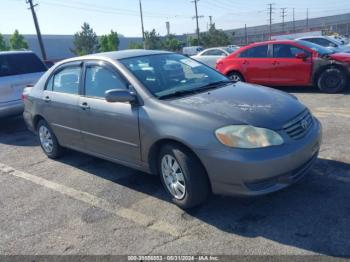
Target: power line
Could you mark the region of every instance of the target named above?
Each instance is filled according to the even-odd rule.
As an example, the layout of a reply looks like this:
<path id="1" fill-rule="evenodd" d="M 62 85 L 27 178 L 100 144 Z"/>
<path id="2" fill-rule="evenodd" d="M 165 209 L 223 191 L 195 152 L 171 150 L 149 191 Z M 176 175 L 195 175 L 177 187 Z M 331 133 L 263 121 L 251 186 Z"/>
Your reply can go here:
<path id="1" fill-rule="evenodd" d="M 35 10 L 34 7 L 38 5 L 36 4 L 34 5 L 32 1 L 33 0 L 27 0 L 26 2 L 28 5 L 28 2 L 32 13 L 33 18 L 35 27 L 36 28 L 37 36 L 38 40 L 42 55 L 42 59 L 45 60 L 47 59 L 45 48 L 43 42 L 39 25 Z"/>

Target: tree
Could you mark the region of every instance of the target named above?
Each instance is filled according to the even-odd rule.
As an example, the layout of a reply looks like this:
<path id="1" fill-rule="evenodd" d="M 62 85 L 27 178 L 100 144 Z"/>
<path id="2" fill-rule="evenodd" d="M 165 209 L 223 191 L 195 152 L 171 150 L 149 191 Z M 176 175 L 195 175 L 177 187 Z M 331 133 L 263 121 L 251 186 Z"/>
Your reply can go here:
<path id="1" fill-rule="evenodd" d="M 2 34 L 0 34 L 0 51 L 4 51 L 8 50 L 8 47 L 4 38 Z"/>
<path id="2" fill-rule="evenodd" d="M 163 43 L 163 45 L 164 49 L 175 52 L 181 50 L 182 46 L 183 46 L 183 42 L 179 41 L 174 35 L 168 35 L 165 39 Z"/>
<path id="3" fill-rule="evenodd" d="M 18 30 L 16 29 L 12 35 L 11 35 L 9 40 L 10 48 L 10 49 L 15 50 L 24 49 L 28 49 L 28 45 L 23 36 L 24 35 L 19 34 Z"/>
<path id="4" fill-rule="evenodd" d="M 118 33 L 111 30 L 111 33 L 107 35 L 102 35 L 100 38 L 99 44 L 100 46 L 99 48 L 100 52 L 117 51 L 119 47 L 120 40 L 119 39 Z"/>
<path id="5" fill-rule="evenodd" d="M 224 46 L 230 44 L 230 39 L 228 35 L 224 33 L 225 32 L 221 30 L 217 30 L 215 27 L 215 24 L 212 24 L 208 32 L 202 33 L 201 34 L 201 41 L 205 47 L 209 47 Z"/>
<path id="6" fill-rule="evenodd" d="M 143 49 L 143 44 L 141 43 L 134 42 L 130 42 L 128 45 L 128 49 Z"/>
<path id="7" fill-rule="evenodd" d="M 82 31 L 80 32 L 75 33 L 73 42 L 74 46 L 74 49 L 71 49 L 72 52 L 77 55 L 84 55 L 88 54 L 95 53 L 98 51 L 98 38 L 96 34 L 93 30 L 88 23 L 85 22 L 81 27 Z"/>
<path id="8" fill-rule="evenodd" d="M 194 46 L 203 45 L 203 43 L 201 40 L 198 44 L 198 39 L 191 36 L 190 35 L 187 39 L 187 41 L 190 46 Z"/>
<path id="9" fill-rule="evenodd" d="M 157 50 L 163 49 L 161 48 L 163 47 L 162 42 L 160 36 L 155 30 L 154 28 L 152 31 L 146 31 L 145 34 L 145 43 L 146 49 Z"/>

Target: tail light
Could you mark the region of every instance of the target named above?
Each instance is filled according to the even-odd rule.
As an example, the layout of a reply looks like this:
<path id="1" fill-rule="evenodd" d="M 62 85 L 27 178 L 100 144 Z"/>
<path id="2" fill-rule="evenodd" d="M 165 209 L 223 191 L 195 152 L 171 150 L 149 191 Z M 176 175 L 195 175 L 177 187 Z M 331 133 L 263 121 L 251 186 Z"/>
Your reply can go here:
<path id="1" fill-rule="evenodd" d="M 30 90 L 33 86 L 32 84 L 28 84 L 23 90 L 22 94 L 21 95 L 21 100 L 23 101 L 27 99 L 28 97 L 29 92 Z"/>

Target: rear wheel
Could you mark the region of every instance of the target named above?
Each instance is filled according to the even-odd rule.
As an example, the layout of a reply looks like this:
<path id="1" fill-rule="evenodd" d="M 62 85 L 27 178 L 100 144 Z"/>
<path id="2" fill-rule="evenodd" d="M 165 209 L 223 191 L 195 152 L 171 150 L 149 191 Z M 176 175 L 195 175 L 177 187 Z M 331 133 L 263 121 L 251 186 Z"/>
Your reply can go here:
<path id="1" fill-rule="evenodd" d="M 181 146 L 174 144 L 169 144 L 162 147 L 159 157 L 159 172 L 163 185 L 175 204 L 184 209 L 188 209 L 203 203 L 209 195 L 210 189 L 208 178 L 205 170 L 200 162 L 195 155 L 187 149 Z"/>
<path id="2" fill-rule="evenodd" d="M 319 89 L 324 92 L 329 93 L 335 93 L 343 91 L 346 87 L 347 83 L 347 77 L 345 73 L 341 69 L 337 68 L 328 68 L 322 72 L 318 78 L 317 83 Z"/>
<path id="3" fill-rule="evenodd" d="M 244 78 L 243 77 L 240 73 L 236 72 L 232 72 L 228 74 L 228 78 L 233 82 L 244 82 Z"/>
<path id="4" fill-rule="evenodd" d="M 42 120 L 40 120 L 37 125 L 37 132 L 39 137 L 39 141 L 42 148 L 45 154 L 50 158 L 57 158 L 62 155 L 63 150 L 61 146 L 59 145 L 56 137 L 52 130 L 49 126 L 46 121 Z"/>

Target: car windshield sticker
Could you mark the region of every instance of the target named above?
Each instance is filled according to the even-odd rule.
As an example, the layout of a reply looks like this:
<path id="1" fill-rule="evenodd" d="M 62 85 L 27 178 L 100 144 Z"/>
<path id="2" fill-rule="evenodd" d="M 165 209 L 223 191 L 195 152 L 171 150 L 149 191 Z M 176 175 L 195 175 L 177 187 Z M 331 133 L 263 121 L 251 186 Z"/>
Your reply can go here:
<path id="1" fill-rule="evenodd" d="M 181 62 L 191 67 L 192 68 L 198 67 L 202 65 L 201 64 L 191 59 L 183 59 L 179 61 L 181 61 Z"/>

